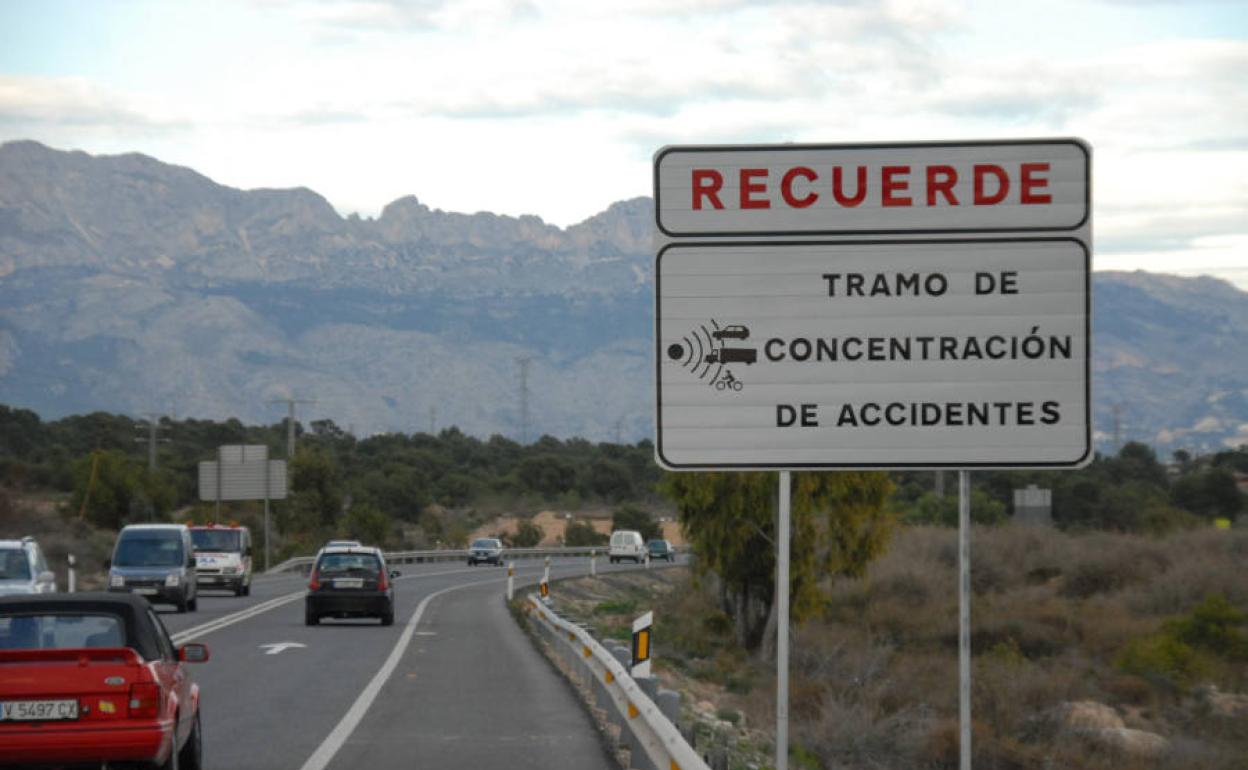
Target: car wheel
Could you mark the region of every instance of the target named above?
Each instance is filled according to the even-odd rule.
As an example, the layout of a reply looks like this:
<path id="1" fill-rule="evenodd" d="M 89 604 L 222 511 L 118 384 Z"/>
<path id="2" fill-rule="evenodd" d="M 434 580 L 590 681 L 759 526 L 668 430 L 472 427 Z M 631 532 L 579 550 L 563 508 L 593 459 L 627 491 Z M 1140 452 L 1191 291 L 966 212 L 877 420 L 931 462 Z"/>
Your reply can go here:
<path id="1" fill-rule="evenodd" d="M 392 626 L 394 622 L 394 615 L 393 604 L 381 615 L 381 626 Z"/>
<path id="2" fill-rule="evenodd" d="M 310 626 L 316 626 L 319 622 L 319 617 L 312 609 L 305 609 L 305 625 Z"/>
<path id="3" fill-rule="evenodd" d="M 176 603 L 177 612 L 181 614 L 182 613 L 186 613 L 188 609 L 189 603 L 183 596 Z"/>
<path id="4" fill-rule="evenodd" d="M 177 752 L 178 760 L 178 770 L 201 770 L 203 765 L 202 760 L 202 738 L 199 712 L 197 710 L 191 732 L 181 750 Z"/>
<path id="5" fill-rule="evenodd" d="M 247 583 L 243 589 L 243 596 L 250 596 L 251 583 Z"/>
<path id="6" fill-rule="evenodd" d="M 196 596 L 188 600 L 187 605 L 188 610 L 192 612 L 197 612 L 198 597 Z"/>

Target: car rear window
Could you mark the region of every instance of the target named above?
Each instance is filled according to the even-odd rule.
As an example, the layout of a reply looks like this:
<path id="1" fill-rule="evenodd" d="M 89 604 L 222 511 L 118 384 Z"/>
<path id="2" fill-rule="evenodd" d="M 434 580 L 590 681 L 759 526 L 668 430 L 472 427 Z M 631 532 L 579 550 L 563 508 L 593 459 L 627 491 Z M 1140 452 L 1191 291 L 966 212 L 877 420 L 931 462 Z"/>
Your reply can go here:
<path id="1" fill-rule="evenodd" d="M 29 580 L 31 576 L 28 559 L 23 550 L 11 548 L 0 550 L 0 580 Z"/>
<path id="2" fill-rule="evenodd" d="M 120 616 L 108 614 L 50 613 L 0 615 L 0 649 L 75 649 L 87 647 L 119 647 L 128 646 L 125 633 L 125 624 Z"/>
<path id="3" fill-rule="evenodd" d="M 344 574 L 354 572 L 374 573 L 380 571 L 380 562 L 374 554 L 340 553 L 336 554 L 324 554 L 318 564 L 317 569 L 321 574 Z"/>

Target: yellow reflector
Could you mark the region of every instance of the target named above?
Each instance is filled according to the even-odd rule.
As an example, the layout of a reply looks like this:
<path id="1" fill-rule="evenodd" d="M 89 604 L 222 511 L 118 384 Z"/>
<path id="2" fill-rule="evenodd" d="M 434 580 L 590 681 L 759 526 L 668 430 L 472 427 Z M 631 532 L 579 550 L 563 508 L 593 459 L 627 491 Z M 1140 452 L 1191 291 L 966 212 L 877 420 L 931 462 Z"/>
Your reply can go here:
<path id="1" fill-rule="evenodd" d="M 637 663 L 645 662 L 650 659 L 649 645 L 650 631 L 648 628 L 640 631 L 635 635 L 635 646 L 636 652 L 635 659 Z"/>
<path id="2" fill-rule="evenodd" d="M 632 702 L 629 702 L 628 707 L 628 714 L 629 718 L 634 718 L 639 715 L 639 711 Z"/>
<path id="3" fill-rule="evenodd" d="M 608 683 L 614 683 L 614 677 L 612 672 L 607 671 L 605 675 L 605 681 Z"/>
<path id="4" fill-rule="evenodd" d="M 587 646 L 583 646 L 583 656 L 587 658 L 591 656 L 591 650 Z"/>

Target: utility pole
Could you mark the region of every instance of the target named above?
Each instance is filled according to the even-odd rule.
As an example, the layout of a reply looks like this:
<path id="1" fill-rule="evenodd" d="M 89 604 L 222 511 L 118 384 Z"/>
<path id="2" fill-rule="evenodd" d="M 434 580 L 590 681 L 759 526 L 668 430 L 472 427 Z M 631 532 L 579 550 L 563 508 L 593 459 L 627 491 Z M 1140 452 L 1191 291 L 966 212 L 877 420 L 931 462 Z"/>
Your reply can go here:
<path id="1" fill-rule="evenodd" d="M 435 431 L 437 412 L 436 406 L 429 406 L 429 435 L 432 436 L 436 435 Z"/>
<path id="2" fill-rule="evenodd" d="M 1113 441 L 1114 453 L 1120 452 L 1122 448 L 1121 431 L 1121 413 L 1122 409 L 1121 404 L 1115 403 L 1112 407 L 1112 419 Z"/>
<path id="3" fill-rule="evenodd" d="M 159 413 L 145 413 L 147 428 L 147 436 L 134 438 L 135 443 L 148 443 L 148 466 L 149 472 L 155 472 L 157 465 L 157 443 L 170 443 L 171 439 L 158 437 L 158 431 L 164 429 L 161 422 Z"/>
<path id="4" fill-rule="evenodd" d="M 617 446 L 621 444 L 622 434 L 622 424 L 625 418 L 621 417 L 614 422 L 614 442 Z"/>
<path id="5" fill-rule="evenodd" d="M 291 398 L 270 400 L 269 404 L 279 404 L 284 403 L 288 405 L 287 450 L 286 454 L 288 461 L 293 461 L 295 450 L 295 429 L 296 421 L 295 414 L 296 404 L 315 404 L 316 400 L 300 399 Z"/>
<path id="6" fill-rule="evenodd" d="M 514 359 L 520 368 L 520 406 L 521 428 L 521 445 L 528 445 L 529 408 L 528 373 L 532 358 L 527 356 L 521 356 Z"/>

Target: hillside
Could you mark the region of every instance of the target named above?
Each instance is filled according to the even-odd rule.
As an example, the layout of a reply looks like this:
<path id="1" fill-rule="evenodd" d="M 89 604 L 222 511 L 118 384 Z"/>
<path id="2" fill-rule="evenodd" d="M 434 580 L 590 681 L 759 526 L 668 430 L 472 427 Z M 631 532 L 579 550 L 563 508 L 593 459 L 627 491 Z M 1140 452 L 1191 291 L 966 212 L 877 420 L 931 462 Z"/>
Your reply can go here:
<path id="1" fill-rule="evenodd" d="M 101 157 L 51 149 L 34 142 L 0 144 L 0 402 L 28 407 L 48 417 L 98 410 L 165 413 L 266 422 L 283 416 L 274 399 L 292 396 L 316 401 L 301 411 L 304 420 L 325 416 L 362 434 L 459 426 L 469 434 L 522 436 L 519 358 L 529 358 L 527 434 L 629 441 L 652 435 L 652 205 L 649 199 L 628 200 L 565 230 L 535 218 L 451 213 L 430 209 L 411 196 L 394 201 L 375 219 L 339 216 L 324 198 L 308 189 L 244 191 L 222 186 L 195 172 L 137 154 Z M 1201 451 L 1248 440 L 1248 342 L 1248 295 L 1219 280 L 1102 272 L 1094 280 L 1094 400 L 1099 439 L 1112 442 L 1116 407 L 1120 438 Z"/>

